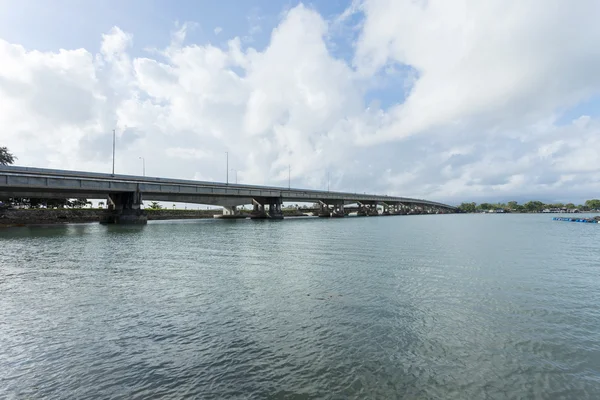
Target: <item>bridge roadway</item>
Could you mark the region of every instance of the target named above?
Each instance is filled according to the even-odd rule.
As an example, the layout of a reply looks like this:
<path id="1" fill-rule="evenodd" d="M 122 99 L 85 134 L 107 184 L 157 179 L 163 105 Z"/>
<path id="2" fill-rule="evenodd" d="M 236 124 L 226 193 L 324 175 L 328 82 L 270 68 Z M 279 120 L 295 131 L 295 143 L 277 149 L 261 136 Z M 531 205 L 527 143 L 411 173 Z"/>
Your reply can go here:
<path id="1" fill-rule="evenodd" d="M 344 205 L 355 204 L 359 206 L 359 214 L 376 215 L 377 205 L 383 206 L 384 213 L 395 214 L 414 212 L 454 212 L 456 208 L 444 204 L 421 199 L 380 195 L 337 192 L 291 188 L 237 184 L 137 176 L 11 166 L 0 166 L 0 198 L 28 197 L 43 198 L 109 198 L 109 210 L 107 214 L 113 216 L 103 221 L 116 223 L 145 222 L 145 214 L 141 209 L 142 200 L 192 203 L 224 206 L 224 217 L 239 217 L 238 206 L 251 204 L 255 207 L 252 216 L 256 218 L 282 218 L 281 206 L 282 202 L 312 202 L 321 204 L 321 216 L 344 216 Z"/>

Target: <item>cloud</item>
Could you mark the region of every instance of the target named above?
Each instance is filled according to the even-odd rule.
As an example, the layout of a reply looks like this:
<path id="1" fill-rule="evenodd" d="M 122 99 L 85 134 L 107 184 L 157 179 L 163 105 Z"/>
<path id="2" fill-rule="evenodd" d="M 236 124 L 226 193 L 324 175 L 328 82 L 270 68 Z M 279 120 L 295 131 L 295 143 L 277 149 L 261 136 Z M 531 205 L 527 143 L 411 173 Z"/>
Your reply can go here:
<path id="1" fill-rule="evenodd" d="M 108 34 L 102 34 L 102 39 L 101 52 L 104 58 L 108 61 L 112 61 L 117 59 L 131 46 L 133 39 L 132 35 L 124 32 L 119 27 L 113 27 Z"/>
<path id="2" fill-rule="evenodd" d="M 594 72 L 600 68 L 600 52 L 591 51 L 588 43 L 600 41 L 600 27 L 593 20 L 600 12 L 600 3 L 591 0 L 579 2 L 577 8 L 567 3 L 557 3 L 550 6 L 544 0 L 510 3 L 495 0 L 482 2 L 432 0 L 426 2 L 422 1 L 368 0 L 362 6 L 366 16 L 361 34 L 357 44 L 354 62 L 359 72 L 367 77 L 389 65 L 408 65 L 415 69 L 419 75 L 406 102 L 391 106 L 389 123 L 363 135 L 362 140 L 369 142 L 393 140 L 458 123 L 469 123 L 478 118 L 482 127 L 491 125 L 516 126 L 542 118 L 569 104 L 574 104 L 598 92 L 600 77 Z"/>
<path id="3" fill-rule="evenodd" d="M 300 5 L 285 11 L 263 49 L 252 48 L 243 38 L 233 37 L 222 45 L 186 43 L 187 23 L 173 33 L 168 47 L 141 54 L 133 52 L 133 44 L 145 41 L 115 26 L 102 36 L 98 53 L 85 48 L 43 52 L 0 40 L 0 112 L 1 139 L 25 165 L 99 171 L 110 171 L 113 128 L 117 131 L 117 172 L 140 173 L 140 156 L 145 157 L 147 175 L 226 180 L 226 151 L 241 183 L 286 184 L 290 165 L 293 186 L 326 189 L 329 174 L 332 190 L 394 194 L 454 202 L 472 199 L 509 199 L 514 196 L 554 198 L 592 195 L 599 189 L 600 163 L 594 152 L 600 138 L 600 120 L 582 114 L 570 122 L 557 122 L 565 109 L 576 113 L 578 103 L 600 95 L 600 55 L 593 46 L 600 38 L 600 28 L 592 18 L 600 11 L 596 1 L 580 1 L 577 7 L 536 1 L 508 5 L 500 1 L 474 2 L 354 0 L 348 10 L 328 21 L 312 8 Z M 359 30 L 350 60 L 333 55 L 331 30 L 347 23 Z M 248 20 L 251 28 L 265 21 L 253 13 Z"/>
<path id="4" fill-rule="evenodd" d="M 166 155 L 170 157 L 182 159 L 201 159 L 207 156 L 207 153 L 199 149 L 184 148 L 176 147 L 166 148 Z"/>

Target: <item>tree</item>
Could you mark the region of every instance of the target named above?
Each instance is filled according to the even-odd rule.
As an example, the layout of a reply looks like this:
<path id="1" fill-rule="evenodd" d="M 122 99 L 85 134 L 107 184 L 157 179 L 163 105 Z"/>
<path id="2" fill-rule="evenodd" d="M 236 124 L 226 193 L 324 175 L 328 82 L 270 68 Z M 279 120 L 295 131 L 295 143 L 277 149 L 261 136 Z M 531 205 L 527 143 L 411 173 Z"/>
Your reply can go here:
<path id="1" fill-rule="evenodd" d="M 507 205 L 510 210 L 517 210 L 519 205 L 517 201 L 509 201 Z"/>
<path id="2" fill-rule="evenodd" d="M 162 209 L 162 207 L 158 202 L 154 201 L 152 202 L 151 202 L 148 208 L 148 209 L 153 210 L 158 210 Z"/>
<path id="3" fill-rule="evenodd" d="M 29 201 L 30 208 L 38 208 L 41 206 L 46 204 L 46 199 L 38 198 L 30 198 Z"/>
<path id="4" fill-rule="evenodd" d="M 586 200 L 585 205 L 588 209 L 600 209 L 600 200 L 596 199 L 592 199 L 590 200 Z"/>
<path id="5" fill-rule="evenodd" d="M 72 203 L 72 207 L 75 208 L 83 208 L 90 203 L 87 199 L 83 198 L 79 198 L 81 199 L 75 199 Z"/>
<path id="6" fill-rule="evenodd" d="M 47 208 L 63 208 L 69 204 L 67 203 L 69 203 L 67 199 L 48 199 L 47 198 L 46 203 Z"/>
<path id="7" fill-rule="evenodd" d="M 494 206 L 492 204 L 488 203 L 482 203 L 477 207 L 482 211 L 487 211 L 494 208 Z"/>
<path id="8" fill-rule="evenodd" d="M 8 151 L 7 147 L 0 147 L 0 165 L 10 165 L 14 163 L 17 158 Z"/>
<path id="9" fill-rule="evenodd" d="M 567 203 L 566 206 L 567 209 L 574 209 L 577 207 L 572 203 Z"/>
<path id="10" fill-rule="evenodd" d="M 98 204 L 98 208 L 103 209 L 105 204 L 104 202 L 99 202 Z"/>
<path id="11" fill-rule="evenodd" d="M 525 209 L 530 212 L 537 212 L 542 211 L 545 205 L 542 202 L 538 201 L 530 201 L 526 203 L 525 202 L 524 207 Z"/>
<path id="12" fill-rule="evenodd" d="M 477 208 L 476 203 L 472 202 L 470 203 L 461 203 L 458 208 L 461 212 L 470 213 L 475 212 Z"/>

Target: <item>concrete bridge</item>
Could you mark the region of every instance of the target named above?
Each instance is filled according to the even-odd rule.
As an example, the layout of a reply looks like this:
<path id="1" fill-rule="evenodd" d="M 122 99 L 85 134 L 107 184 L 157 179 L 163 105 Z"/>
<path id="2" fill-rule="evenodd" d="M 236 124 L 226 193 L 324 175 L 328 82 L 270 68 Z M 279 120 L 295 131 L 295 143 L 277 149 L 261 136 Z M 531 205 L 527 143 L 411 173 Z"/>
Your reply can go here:
<path id="1" fill-rule="evenodd" d="M 143 200 L 192 203 L 223 206 L 223 218 L 240 218 L 238 206 L 253 205 L 252 218 L 282 219 L 283 215 L 281 207 L 283 202 L 309 202 L 319 204 L 319 217 L 344 217 L 347 213 L 346 206 L 353 205 L 358 215 L 372 216 L 379 215 L 378 206 L 383 209 L 382 215 L 393 215 L 415 213 L 448 213 L 455 212 L 455 207 L 427 200 L 380 195 L 334 192 L 315 190 L 198 181 L 151 177 L 146 177 L 24 167 L 0 166 L 0 198 L 30 197 L 34 198 L 108 198 L 109 205 L 106 216 L 100 221 L 106 223 L 146 223 L 147 217 L 141 206 Z"/>

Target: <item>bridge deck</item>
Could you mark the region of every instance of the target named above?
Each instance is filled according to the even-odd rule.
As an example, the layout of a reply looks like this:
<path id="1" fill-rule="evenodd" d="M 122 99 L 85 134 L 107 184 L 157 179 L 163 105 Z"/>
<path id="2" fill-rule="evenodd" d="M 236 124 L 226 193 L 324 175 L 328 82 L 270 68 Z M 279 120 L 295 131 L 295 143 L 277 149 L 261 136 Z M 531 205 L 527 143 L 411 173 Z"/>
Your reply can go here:
<path id="1" fill-rule="evenodd" d="M 235 205 L 250 204 L 253 198 L 280 198 L 284 201 L 305 202 L 342 202 L 346 204 L 361 202 L 377 202 L 393 204 L 419 204 L 452 210 L 456 208 L 445 204 L 419 199 L 369 194 L 363 194 L 266 186 L 222 183 L 153 177 L 146 177 L 36 168 L 26 167 L 0 166 L 0 195 L 11 197 L 40 197 L 45 198 L 67 196 L 75 198 L 86 198 L 103 197 L 112 193 L 141 191 L 144 200 L 165 201 L 224 205 L 228 206 Z"/>

